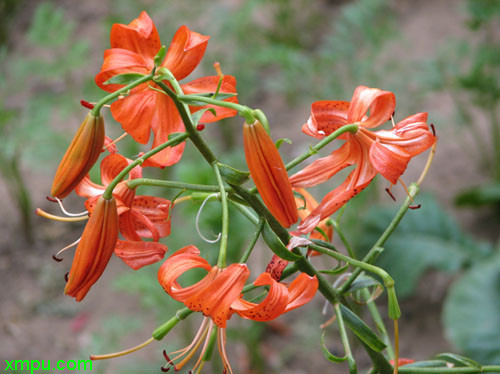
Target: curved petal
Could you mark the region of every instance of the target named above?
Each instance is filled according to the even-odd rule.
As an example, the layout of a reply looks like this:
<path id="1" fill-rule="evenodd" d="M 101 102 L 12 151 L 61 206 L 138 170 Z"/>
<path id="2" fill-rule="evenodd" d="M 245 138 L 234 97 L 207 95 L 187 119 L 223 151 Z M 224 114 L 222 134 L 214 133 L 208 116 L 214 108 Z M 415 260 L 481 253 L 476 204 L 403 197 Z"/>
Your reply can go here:
<path id="1" fill-rule="evenodd" d="M 351 101 L 347 119 L 349 123 L 362 122 L 362 126 L 369 128 L 376 127 L 384 123 L 392 117 L 396 104 L 395 95 L 391 92 L 382 90 L 375 88 L 371 88 L 363 86 L 358 86 L 355 90 Z M 369 116 L 365 118 L 369 110 L 370 111 Z"/>
<path id="2" fill-rule="evenodd" d="M 149 196 L 135 196 L 131 209 L 146 217 L 152 224 L 156 233 L 157 233 L 159 237 L 164 237 L 170 234 L 171 223 L 170 214 L 171 203 L 169 200 L 161 198 Z M 152 231 L 139 221 L 135 223 L 135 230 L 140 237 L 147 238 L 152 238 Z"/>
<path id="3" fill-rule="evenodd" d="M 290 177 L 290 181 L 293 187 L 310 187 L 325 182 L 342 169 L 351 165 L 355 162 L 355 156 L 352 152 L 351 142 L 347 142 L 329 156 L 318 159 L 297 173 Z"/>
<path id="4" fill-rule="evenodd" d="M 187 94 L 212 93 L 216 91 L 221 76 L 206 76 L 182 85 L 183 92 Z M 206 108 L 213 108 L 216 112 L 215 116 L 209 111 L 205 112 L 202 116 L 199 122 L 202 123 L 208 123 L 218 121 L 222 119 L 237 115 L 237 111 L 229 108 L 223 108 L 219 106 L 210 105 L 199 107 L 192 107 L 192 112 L 194 112 Z M 236 79 L 232 76 L 224 75 L 219 92 L 222 93 L 236 93 Z M 237 95 L 223 100 L 229 102 L 238 103 Z"/>
<path id="5" fill-rule="evenodd" d="M 339 128 L 347 124 L 347 116 L 350 103 L 346 101 L 328 101 L 320 101 L 314 102 L 311 106 L 311 115 L 306 124 L 303 125 L 302 130 L 306 134 L 314 137 L 320 139 L 330 134 Z"/>
<path id="6" fill-rule="evenodd" d="M 108 92 L 113 92 L 124 86 L 120 84 L 103 84 L 114 76 L 119 74 L 132 73 L 148 74 L 151 69 L 148 63 L 141 55 L 129 50 L 117 48 L 112 49 L 109 49 L 104 52 L 104 58 L 101 70 L 95 77 L 95 83 L 102 89 Z"/>
<path id="7" fill-rule="evenodd" d="M 154 110 L 154 114 L 151 120 L 151 125 L 154 135 L 154 140 L 152 146 L 152 148 L 156 147 L 168 141 L 168 136 L 173 133 L 185 131 L 184 125 L 173 101 L 164 94 L 157 95 Z M 184 141 L 183 143 L 173 147 L 169 147 L 159 152 L 147 160 L 142 166 L 150 166 L 161 167 L 170 166 L 178 162 L 182 156 L 185 145 Z"/>
<path id="8" fill-rule="evenodd" d="M 189 245 L 179 250 L 172 255 L 163 263 L 158 272 L 158 281 L 165 291 L 176 300 L 183 302 L 185 298 L 190 296 L 189 292 L 180 292 L 184 289 L 177 283 L 177 278 L 190 269 L 201 268 L 209 271 L 213 268 L 205 259 L 199 256 L 200 252 L 195 246 Z M 187 287 L 183 290 L 193 291 L 196 292 L 196 283 L 195 285 Z"/>
<path id="9" fill-rule="evenodd" d="M 116 101 L 111 104 L 111 112 L 116 121 L 120 123 L 125 131 L 132 136 L 134 140 L 142 144 L 146 144 L 149 140 L 153 116 L 156 116 L 156 97 L 161 94 L 150 89 L 142 89 L 140 90 L 133 90 L 130 95 L 122 99 Z"/>
<path id="10" fill-rule="evenodd" d="M 205 316 L 210 316 L 215 324 L 220 327 L 225 328 L 227 319 L 230 319 L 230 308 L 232 303 L 239 297 L 247 279 L 250 275 L 250 271 L 245 264 L 233 264 L 221 270 L 214 267 L 212 271 L 217 270 L 219 271 L 214 279 L 210 279 L 205 288 L 200 288 L 200 291 L 194 294 L 185 301 L 185 304 L 189 309 L 202 312 Z"/>
<path id="11" fill-rule="evenodd" d="M 259 286 L 269 285 L 270 287 L 267 296 L 262 302 L 258 304 L 247 301 L 241 298 L 236 299 L 231 305 L 231 308 L 239 315 L 244 318 L 259 321 L 268 321 L 276 318 L 284 313 L 289 297 L 289 293 L 286 286 L 273 279 L 268 272 L 262 274 L 255 280 L 254 285 Z"/>
<path id="12" fill-rule="evenodd" d="M 164 244 L 156 242 L 136 241 L 128 241 L 118 240 L 115 248 L 114 253 L 133 269 L 137 270 L 144 266 L 155 263 L 163 259 L 168 249 Z"/>
<path id="13" fill-rule="evenodd" d="M 325 196 L 316 209 L 314 209 L 308 217 L 298 226 L 298 231 L 305 235 L 315 229 L 323 219 L 327 218 L 339 209 L 352 198 L 368 186 L 368 185 L 375 176 L 377 172 L 371 167 L 371 174 L 366 173 L 362 179 L 357 181 L 357 184 L 350 186 L 356 174 L 359 174 L 355 168 L 343 183 Z"/>
<path id="14" fill-rule="evenodd" d="M 173 38 L 167 52 L 166 57 L 162 65 L 170 70 L 177 80 L 181 80 L 190 74 L 200 62 L 205 52 L 209 37 L 192 31 L 185 25 L 179 28 Z"/>
<path id="15" fill-rule="evenodd" d="M 377 141 L 371 145 L 369 155 L 370 161 L 376 170 L 384 177 L 389 180 L 392 184 L 396 184 L 398 179 L 404 172 L 411 158 L 411 155 L 399 146 L 387 144 L 382 144 Z"/>
<path id="16" fill-rule="evenodd" d="M 95 183 L 91 181 L 89 176 L 87 174 L 87 176 L 83 178 L 81 182 L 75 187 L 75 191 L 77 195 L 88 198 L 99 195 L 102 195 L 105 189 L 105 187 L 101 185 Z"/>
<path id="17" fill-rule="evenodd" d="M 125 157 L 117 153 L 111 154 L 105 157 L 101 162 L 100 168 L 101 170 L 101 180 L 105 186 L 109 185 L 114 179 L 124 168 L 128 166 L 128 162 Z"/>
<path id="18" fill-rule="evenodd" d="M 274 254 L 267 266 L 265 272 L 270 274 L 273 279 L 277 281 L 281 279 L 282 274 L 289 262 L 289 261 L 285 260 Z"/>
<path id="19" fill-rule="evenodd" d="M 152 68 L 153 59 L 161 47 L 160 37 L 153 22 L 146 12 L 142 11 L 139 17 L 133 20 L 129 25 L 119 24 L 114 24 L 111 30 L 110 39 L 112 48 L 123 48 L 134 52 L 151 60 L 151 66 Z"/>
<path id="20" fill-rule="evenodd" d="M 299 307 L 309 302 L 314 296 L 317 290 L 318 286 L 318 281 L 316 276 L 311 277 L 305 273 L 301 273 L 288 287 L 289 298 L 288 299 L 286 308 L 284 313 Z"/>

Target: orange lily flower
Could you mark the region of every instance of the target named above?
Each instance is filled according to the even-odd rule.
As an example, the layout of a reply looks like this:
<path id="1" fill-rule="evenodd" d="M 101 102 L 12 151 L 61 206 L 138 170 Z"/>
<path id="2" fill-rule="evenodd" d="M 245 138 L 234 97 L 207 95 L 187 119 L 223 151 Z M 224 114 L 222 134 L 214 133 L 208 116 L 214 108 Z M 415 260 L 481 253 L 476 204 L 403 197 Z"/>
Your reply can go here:
<path id="1" fill-rule="evenodd" d="M 304 133 L 317 138 L 323 138 L 344 125 L 354 123 L 360 127 L 355 134 L 348 133 L 341 137 L 347 141 L 330 155 L 317 160 L 291 177 L 291 182 L 294 187 L 308 187 L 323 183 L 345 167 L 357 165 L 342 184 L 326 195 L 320 203 L 299 226 L 299 230 L 303 233 L 311 232 L 322 220 L 328 217 L 367 186 L 378 172 L 394 185 L 404 172 L 411 158 L 425 151 L 435 143 L 436 139 L 427 126 L 427 113 L 419 113 L 408 117 L 398 123 L 390 130 L 369 131 L 370 129 L 381 125 L 390 119 L 395 107 L 395 97 L 393 93 L 359 85 L 354 92 L 351 102 L 339 101 L 320 101 L 312 104 L 311 116 L 302 129 Z"/>
<path id="2" fill-rule="evenodd" d="M 201 356 L 203 355 L 208 339 L 213 328 L 218 328 L 217 334 L 219 350 L 224 368 L 229 373 L 233 373 L 225 352 L 225 331 L 226 323 L 234 312 L 244 318 L 259 321 L 269 321 L 287 312 L 303 305 L 312 299 L 318 287 L 318 280 L 305 274 L 299 275 L 288 287 L 276 281 L 267 273 L 261 274 L 253 284 L 260 286 L 269 285 L 270 289 L 265 299 L 259 304 L 249 302 L 241 298 L 241 292 L 250 272 L 245 264 L 233 264 L 223 269 L 211 265 L 203 258 L 199 256 L 200 252 L 196 247 L 191 245 L 181 249 L 168 258 L 159 269 L 158 280 L 166 292 L 176 300 L 182 302 L 191 310 L 201 312 L 206 316 L 192 343 L 177 356 L 168 361 L 174 368 L 179 371 L 194 354 L 205 338 L 205 344 Z M 191 286 L 183 287 L 177 282 L 177 278 L 187 271 L 194 268 L 203 268 L 209 272 L 203 279 Z M 200 362 L 200 358 L 195 366 L 195 370 Z M 173 364 L 182 357 L 181 361 Z"/>
<path id="3" fill-rule="evenodd" d="M 81 301 L 85 296 L 95 282 L 99 279 L 108 263 L 115 247 L 118 237 L 118 218 L 116 201 L 113 197 L 109 200 L 99 197 L 77 247 L 67 283 L 65 289 L 65 293 L 76 298 L 76 301 Z"/>
<path id="4" fill-rule="evenodd" d="M 127 96 L 112 103 L 111 108 L 112 115 L 135 140 L 143 145 L 149 142 L 151 129 L 154 135 L 153 148 L 167 141 L 170 134 L 184 131 L 184 125 L 173 101 L 166 95 L 156 89 L 162 90 L 153 81 L 135 87 Z M 111 93 L 124 86 L 117 84 L 103 84 L 117 74 L 132 73 L 150 74 L 154 66 L 154 58 L 162 46 L 156 27 L 147 13 L 143 11 L 140 16 L 128 25 L 114 24 L 111 31 L 111 48 L 105 51 L 101 72 L 96 75 L 95 80 L 98 86 Z M 182 80 L 192 72 L 202 59 L 208 42 L 209 37 L 194 32 L 182 25 L 177 31 L 168 49 L 161 66 L 169 69 L 177 80 Z M 142 165 L 161 167 L 169 166 L 178 162 L 182 155 L 185 143 L 173 147 L 169 147 L 150 158 Z M 216 92 L 220 76 L 206 76 L 181 86 L 185 94 Z M 235 110 L 219 107 L 205 106 L 196 107 L 193 111 L 209 107 L 217 111 L 215 116 L 208 111 L 201 117 L 200 122 L 204 123 L 217 121 L 237 114 Z M 236 79 L 231 76 L 224 76 L 219 93 L 236 93 Z M 237 97 L 230 97 L 227 101 L 237 102 Z"/>
<path id="5" fill-rule="evenodd" d="M 124 180 L 118 184 L 113 193 L 116 200 L 119 219 L 119 229 L 125 240 L 118 240 L 115 249 L 115 254 L 131 267 L 136 270 L 142 267 L 159 261 L 163 258 L 167 248 L 164 244 L 158 242 L 159 238 L 170 235 L 170 215 L 171 202 L 166 199 L 149 196 L 136 196 L 134 190 L 128 188 Z M 97 184 L 91 181 L 88 174 L 75 189 L 78 195 L 88 198 L 85 204 L 88 211 L 92 212 L 95 208 L 95 204 L 104 192 L 107 186 L 131 161 L 120 154 L 114 153 L 105 157 L 101 163 L 101 177 L 103 185 Z M 138 165 L 129 174 L 129 179 L 142 178 L 142 168 Z M 153 242 L 142 241 L 142 238 L 151 238 Z"/>
<path id="6" fill-rule="evenodd" d="M 89 113 L 80 126 L 61 161 L 55 175 L 51 191 L 51 195 L 61 199 L 67 196 L 85 176 L 96 162 L 102 150 L 104 142 L 104 121 L 102 116 L 96 117 Z"/>
<path id="7" fill-rule="evenodd" d="M 304 200 L 296 196 L 295 195 L 295 199 L 297 206 L 299 218 L 304 221 L 318 205 L 318 203 L 314 197 L 304 188 L 295 188 L 294 190 L 303 196 Z M 313 239 L 332 241 L 333 236 L 333 226 L 328 223 L 328 217 L 319 222 L 317 228 L 320 230 L 313 230 L 308 238 Z M 316 251 L 312 251 L 312 255 L 320 255 Z M 299 235 L 300 233 L 296 232 L 292 232 L 291 235 Z"/>
<path id="8" fill-rule="evenodd" d="M 297 221 L 298 217 L 295 200 L 285 166 L 275 145 L 263 126 L 258 120 L 251 124 L 245 123 L 243 131 L 245 158 L 251 175 L 264 203 L 274 217 L 284 226 L 288 228 Z"/>

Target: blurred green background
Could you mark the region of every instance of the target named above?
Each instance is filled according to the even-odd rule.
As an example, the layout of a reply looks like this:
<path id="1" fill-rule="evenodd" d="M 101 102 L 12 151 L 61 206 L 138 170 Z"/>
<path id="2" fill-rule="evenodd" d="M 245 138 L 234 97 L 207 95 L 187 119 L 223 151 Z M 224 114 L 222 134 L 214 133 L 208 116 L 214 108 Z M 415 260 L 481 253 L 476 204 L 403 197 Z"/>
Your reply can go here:
<path id="1" fill-rule="evenodd" d="M 427 111 L 439 137 L 438 152 L 425 184 L 421 210 L 411 211 L 391 238 L 378 262 L 394 277 L 402 301 L 401 356 L 424 360 L 441 351 L 456 351 L 484 363 L 500 363 L 500 259 L 498 242 L 500 189 L 500 2 L 495 0 L 391 0 L 314 1 L 300 0 L 183 1 L 153 0 L 106 0 L 70 1 L 0 0 L 0 189 L 2 193 L 0 254 L 1 340 L 11 342 L 0 349 L 7 359 L 83 359 L 90 353 L 112 352 L 145 341 L 154 327 L 171 317 L 180 304 L 171 301 L 156 282 L 157 265 L 133 272 L 115 258 L 103 278 L 81 305 L 61 295 L 70 260 L 55 265 L 50 256 L 79 236 L 83 225 L 49 222 L 33 215 L 35 206 L 55 212 L 55 207 L 45 200 L 55 168 L 86 110 L 78 105 L 81 98 L 92 102 L 102 95 L 93 82 L 109 42 L 109 31 L 112 23 L 128 23 L 146 9 L 156 25 L 166 46 L 181 24 L 211 37 L 204 60 L 193 76 L 213 75 L 212 62 L 220 61 L 223 72 L 237 77 L 240 102 L 264 110 L 270 121 L 274 139 L 287 136 L 294 143 L 280 147 L 285 161 L 303 152 L 313 140 L 299 133 L 314 100 L 349 100 L 356 86 L 363 85 L 394 91 L 397 98 L 396 121 L 419 111 Z M 318 296 L 315 303 L 267 325 L 231 320 L 229 352 L 236 373 L 270 373 L 345 372 L 345 367 L 328 363 L 321 355 L 319 324 L 331 316 L 321 316 L 322 302 Z M 389 183 L 379 178 L 376 185 L 348 204 L 341 226 L 357 252 L 362 255 L 384 229 L 399 205 L 382 192 Z M 93 372 L 157 372 L 162 362 L 161 349 L 171 351 L 188 343 L 200 320 L 193 316 L 161 342 L 125 359 L 94 363 Z M 232 119 L 208 125 L 203 133 L 221 157 L 240 168 L 245 168 L 241 147 L 241 119 Z M 204 244 L 194 229 L 194 217 L 200 204 L 182 204 L 174 213 L 171 236 L 163 240 L 172 252 L 188 244 L 197 244 L 213 260 L 217 246 Z M 210 169 L 200 169 L 200 157 L 189 146 L 181 164 L 163 171 L 148 171 L 149 175 L 197 183 L 212 181 Z M 236 261 L 252 234 L 243 216 L 231 211 L 230 248 Z M 199 225 L 206 236 L 219 231 L 219 205 L 208 203 Z M 263 270 L 271 256 L 263 246 L 251 257 L 254 274 Z M 413 161 L 403 179 L 408 183 L 415 180 L 427 159 L 424 154 Z M 333 326 L 327 337 L 329 350 L 340 355 L 343 350 Z M 126 140 L 118 148 L 129 157 L 142 150 Z M 107 131 L 115 138 L 122 130 L 107 113 Z M 66 203 L 73 211 L 82 210 L 82 200 L 71 196 Z M 141 193 L 173 197 L 173 192 L 142 188 Z M 367 367 L 369 362 L 360 349 L 358 367 Z M 392 190 L 401 203 L 405 193 L 399 185 Z"/>

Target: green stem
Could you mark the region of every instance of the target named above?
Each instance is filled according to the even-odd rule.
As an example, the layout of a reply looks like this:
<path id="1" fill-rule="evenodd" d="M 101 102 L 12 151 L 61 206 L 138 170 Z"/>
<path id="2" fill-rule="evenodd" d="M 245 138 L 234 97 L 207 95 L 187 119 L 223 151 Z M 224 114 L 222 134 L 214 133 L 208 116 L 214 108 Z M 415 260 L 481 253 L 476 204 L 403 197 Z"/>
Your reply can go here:
<path id="1" fill-rule="evenodd" d="M 379 253 L 379 249 L 385 243 L 392 233 L 396 228 L 399 223 L 408 210 L 409 206 L 412 204 L 413 200 L 419 192 L 419 187 L 415 184 L 411 184 L 409 187 L 409 195 L 403 204 L 400 208 L 391 222 L 384 232 L 370 250 L 361 261 L 368 264 L 372 262 Z M 361 268 L 356 268 L 351 275 L 341 287 L 339 291 L 342 295 L 350 286 L 354 280 L 358 277 L 362 270 Z"/>
<path id="2" fill-rule="evenodd" d="M 239 262 L 240 263 L 246 263 L 257 241 L 260 236 L 261 232 L 262 231 L 264 227 L 265 221 L 264 219 L 260 219 L 256 230 L 253 235 L 252 239 L 243 255 L 242 256 Z"/>
<path id="3" fill-rule="evenodd" d="M 286 170 L 289 170 L 300 163 L 316 153 L 328 144 L 341 135 L 347 132 L 354 133 L 358 131 L 358 124 L 350 124 L 341 127 L 323 139 L 318 143 L 314 146 L 310 147 L 310 149 L 305 153 L 286 164 Z"/>
<path id="4" fill-rule="evenodd" d="M 193 191 L 208 192 L 219 192 L 220 190 L 218 186 L 206 185 L 194 184 L 172 181 L 168 181 L 152 179 L 144 178 L 140 178 L 136 179 L 133 179 L 126 182 L 129 189 L 133 189 L 139 186 L 148 186 L 169 188 L 182 189 Z"/>
<path id="5" fill-rule="evenodd" d="M 356 363 L 352 354 L 350 343 L 348 338 L 339 304 L 334 304 L 337 322 L 342 343 L 344 347 L 345 352 L 345 356 L 347 360 L 348 365 L 350 374 L 356 374 L 357 370 Z"/>
<path id="6" fill-rule="evenodd" d="M 253 114 L 253 109 L 243 105 L 231 102 L 216 99 L 194 95 L 186 95 L 178 93 L 177 97 L 180 101 L 184 103 L 195 102 L 205 102 L 203 103 L 214 105 L 231 109 L 238 111 L 241 116 L 245 117 L 247 123 L 252 123 L 256 120 Z"/>
<path id="7" fill-rule="evenodd" d="M 241 204 L 238 203 L 230 199 L 229 202 L 238 210 L 251 222 L 256 226 L 259 222 L 259 218 L 254 215 L 250 210 Z"/>
<path id="8" fill-rule="evenodd" d="M 174 77 L 170 82 L 175 91 L 174 93 L 167 85 L 160 81 L 156 82 L 174 102 L 184 124 L 186 132 L 189 134 L 189 138 L 197 148 L 208 163 L 212 164 L 218 160 L 200 136 L 193 123 L 189 107 L 185 104 L 178 100 L 178 95 L 183 95 L 182 89 L 177 81 Z"/>
<path id="9" fill-rule="evenodd" d="M 135 87 L 139 85 L 148 81 L 152 80 L 154 73 L 150 73 L 152 74 L 147 75 L 116 91 L 106 96 L 97 102 L 97 103 L 91 111 L 91 114 L 95 117 L 99 116 L 102 106 L 121 95 L 122 93 L 126 92 Z"/>
<path id="10" fill-rule="evenodd" d="M 229 225 L 229 214 L 228 207 L 227 196 L 221 174 L 217 162 L 213 162 L 212 165 L 217 181 L 219 187 L 222 210 L 222 230 L 218 261 L 216 265 L 220 268 L 224 268 L 226 265 L 227 248 Z"/>
<path id="11" fill-rule="evenodd" d="M 347 239 L 343 233 L 337 220 L 331 220 L 331 222 L 334 228 L 340 239 L 344 245 L 348 253 L 351 258 L 355 258 L 355 255 L 353 250 L 350 244 Z"/>
<path id="12" fill-rule="evenodd" d="M 186 139 L 189 135 L 186 133 L 182 133 L 177 135 L 176 135 L 166 142 L 154 148 L 140 157 L 135 160 L 121 171 L 107 187 L 102 196 L 107 200 L 111 199 L 113 190 L 120 181 L 135 167 L 143 163 L 147 159 L 152 156 L 164 149 L 172 145 L 176 145 Z"/>

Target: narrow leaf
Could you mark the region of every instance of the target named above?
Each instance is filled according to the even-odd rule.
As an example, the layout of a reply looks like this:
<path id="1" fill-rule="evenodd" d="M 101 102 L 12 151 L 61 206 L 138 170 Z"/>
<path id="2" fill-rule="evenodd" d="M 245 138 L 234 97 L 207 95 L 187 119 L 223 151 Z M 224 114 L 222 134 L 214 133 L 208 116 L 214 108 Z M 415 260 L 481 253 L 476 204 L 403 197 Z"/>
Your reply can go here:
<path id="1" fill-rule="evenodd" d="M 378 337 L 370 328 L 370 327 L 363 322 L 358 316 L 349 309 L 342 304 L 340 304 L 340 308 L 345 322 L 347 326 L 351 329 L 354 334 L 371 348 L 376 351 L 379 352 L 386 348 L 386 344 L 381 340 Z"/>
<path id="2" fill-rule="evenodd" d="M 105 85 L 112 84 L 128 85 L 145 76 L 143 74 L 135 73 L 124 73 L 126 74 L 122 74 L 116 75 L 111 78 L 105 82 L 104 83 Z"/>
<path id="3" fill-rule="evenodd" d="M 269 247 L 276 255 L 285 260 L 290 261 L 295 261 L 300 259 L 303 257 L 289 251 L 286 247 L 282 242 L 272 230 L 266 221 L 262 234 L 264 240 Z"/>

